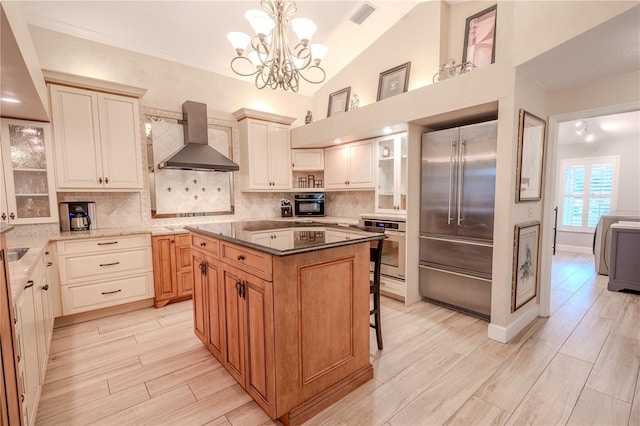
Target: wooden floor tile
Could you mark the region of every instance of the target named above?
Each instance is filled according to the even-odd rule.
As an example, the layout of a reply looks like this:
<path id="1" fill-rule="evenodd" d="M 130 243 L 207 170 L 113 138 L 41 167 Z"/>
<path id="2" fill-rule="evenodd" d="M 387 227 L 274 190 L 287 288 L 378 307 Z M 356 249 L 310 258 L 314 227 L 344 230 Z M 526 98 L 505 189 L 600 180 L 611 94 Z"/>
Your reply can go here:
<path id="1" fill-rule="evenodd" d="M 532 338 L 527 341 L 510 359 L 502 364 L 500 369 L 496 372 L 486 381 L 482 385 L 474 395 L 510 413 L 514 411 L 529 390 L 549 364 L 558 351 L 559 346 L 539 339 Z"/>
<path id="2" fill-rule="evenodd" d="M 575 328 L 580 322 L 585 314 L 586 310 L 565 304 L 557 311 L 542 323 L 539 329 L 534 333 L 534 337 L 559 345 L 562 345 Z"/>
<path id="3" fill-rule="evenodd" d="M 85 404 L 73 410 L 69 410 L 41 421 L 38 419 L 37 424 L 42 426 L 51 425 L 63 425 L 67 426 L 76 425 L 86 425 L 117 412 L 149 400 L 149 396 L 144 385 L 144 383 L 125 390 Z"/>
<path id="4" fill-rule="evenodd" d="M 614 322 L 613 320 L 593 315 L 585 315 L 582 320 L 565 342 L 560 350 L 561 353 L 593 363 L 595 362 L 610 332 Z"/>
<path id="5" fill-rule="evenodd" d="M 640 368 L 640 340 L 624 336 L 611 334 L 607 339 L 597 359 L 587 382 L 587 386 L 602 393 L 612 396 L 626 402 L 632 403 L 638 377 L 637 373 Z"/>
<path id="6" fill-rule="evenodd" d="M 171 412 L 193 403 L 196 401 L 195 397 L 186 385 L 179 387 L 135 405 L 129 407 L 102 418 L 91 424 L 96 426 L 133 425 L 139 425 L 149 421 L 151 417 L 156 417 L 151 413 L 158 413 Z"/>
<path id="7" fill-rule="evenodd" d="M 626 425 L 629 418 L 631 404 L 601 393 L 587 387 L 585 387 L 582 392 L 572 413 L 567 425 L 583 426 L 590 425 L 596 426 L 605 425 Z"/>
<path id="8" fill-rule="evenodd" d="M 431 386 L 390 418 L 388 422 L 392 425 L 442 424 L 457 412 L 482 384 L 486 379 L 492 375 L 499 365 L 499 361 L 481 351 L 469 355 L 461 360 L 444 374 Z"/>
<path id="9" fill-rule="evenodd" d="M 229 423 L 234 426 L 259 425 L 275 424 L 257 404 L 255 401 L 250 401 L 229 412 L 225 416 Z"/>
<path id="10" fill-rule="evenodd" d="M 460 425 L 467 425 L 471 426 L 480 425 L 500 425 L 505 423 L 510 414 L 496 406 L 473 395 L 458 411 L 444 423 L 451 426 Z"/>
<path id="11" fill-rule="evenodd" d="M 108 385 L 106 379 L 101 381 L 89 384 L 85 386 L 73 388 L 66 392 L 60 392 L 55 394 L 47 389 L 43 390 L 38 409 L 37 419 L 43 420 L 66 411 L 74 409 L 93 401 L 110 395 Z"/>
<path id="12" fill-rule="evenodd" d="M 509 419 L 507 425 L 559 425 L 567 422 L 579 397 L 593 364 L 561 354 L 557 354 L 527 394 L 524 399 Z"/>

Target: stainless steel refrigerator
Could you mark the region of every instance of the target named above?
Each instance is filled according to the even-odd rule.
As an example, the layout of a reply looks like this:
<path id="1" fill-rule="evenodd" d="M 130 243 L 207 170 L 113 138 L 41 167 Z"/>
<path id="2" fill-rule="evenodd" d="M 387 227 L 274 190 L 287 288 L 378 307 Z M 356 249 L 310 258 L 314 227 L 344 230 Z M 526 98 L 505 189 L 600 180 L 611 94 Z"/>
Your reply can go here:
<path id="1" fill-rule="evenodd" d="M 491 287 L 497 132 L 497 121 L 476 124 L 426 133 L 422 137 L 420 244 L 420 294 L 425 300 L 437 303 L 486 319 L 490 319 L 491 303 Z"/>

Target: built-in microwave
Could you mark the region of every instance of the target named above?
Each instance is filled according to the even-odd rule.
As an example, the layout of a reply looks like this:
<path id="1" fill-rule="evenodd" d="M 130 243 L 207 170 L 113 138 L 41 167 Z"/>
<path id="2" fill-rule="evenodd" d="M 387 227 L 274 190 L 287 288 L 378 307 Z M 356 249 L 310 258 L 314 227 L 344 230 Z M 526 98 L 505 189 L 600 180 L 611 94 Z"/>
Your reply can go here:
<path id="1" fill-rule="evenodd" d="M 295 216 L 325 216 L 325 193 L 307 193 L 305 194 L 294 194 L 294 212 Z"/>

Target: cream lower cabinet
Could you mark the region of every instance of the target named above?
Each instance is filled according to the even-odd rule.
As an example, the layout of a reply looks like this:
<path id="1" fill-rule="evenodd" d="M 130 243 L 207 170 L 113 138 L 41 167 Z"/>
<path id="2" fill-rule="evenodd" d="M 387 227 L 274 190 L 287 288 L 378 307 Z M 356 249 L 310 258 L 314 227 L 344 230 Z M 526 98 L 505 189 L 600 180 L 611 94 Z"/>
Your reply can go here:
<path id="1" fill-rule="evenodd" d="M 55 146 L 57 186 L 58 190 L 118 190 L 143 188 L 142 173 L 140 128 L 138 100 L 131 97 L 51 84 L 50 89 Z"/>
<path id="2" fill-rule="evenodd" d="M 324 185 L 327 190 L 334 189 L 373 189 L 375 177 L 374 168 L 374 162 L 375 152 L 373 148 L 371 139 L 338 146 L 325 149 L 325 158 Z"/>
<path id="3" fill-rule="evenodd" d="M 41 257 L 37 262 L 36 266 L 22 292 L 15 302 L 15 312 L 16 318 L 15 327 L 18 350 L 18 361 L 19 383 L 21 390 L 23 421 L 25 425 L 34 425 L 36 417 L 41 390 L 44 383 L 53 327 L 52 295 L 54 288 L 47 282 L 44 259 Z"/>
<path id="4" fill-rule="evenodd" d="M 137 235 L 58 241 L 57 246 L 59 265 L 63 316 L 151 298 L 154 296 L 151 242 L 150 234 Z"/>

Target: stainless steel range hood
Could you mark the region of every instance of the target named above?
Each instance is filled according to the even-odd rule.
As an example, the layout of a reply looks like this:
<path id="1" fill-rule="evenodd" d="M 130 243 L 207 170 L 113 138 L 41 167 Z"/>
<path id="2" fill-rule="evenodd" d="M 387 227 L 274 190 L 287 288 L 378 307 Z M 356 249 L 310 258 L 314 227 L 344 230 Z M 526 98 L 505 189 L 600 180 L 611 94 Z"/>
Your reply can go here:
<path id="1" fill-rule="evenodd" d="M 183 114 L 183 124 L 185 145 L 166 160 L 158 164 L 158 168 L 163 169 L 170 169 L 193 170 L 227 172 L 239 170 L 239 166 L 234 162 L 216 150 L 212 147 L 208 145 L 208 133 L 206 104 L 192 101 L 185 101 L 182 106 Z"/>

